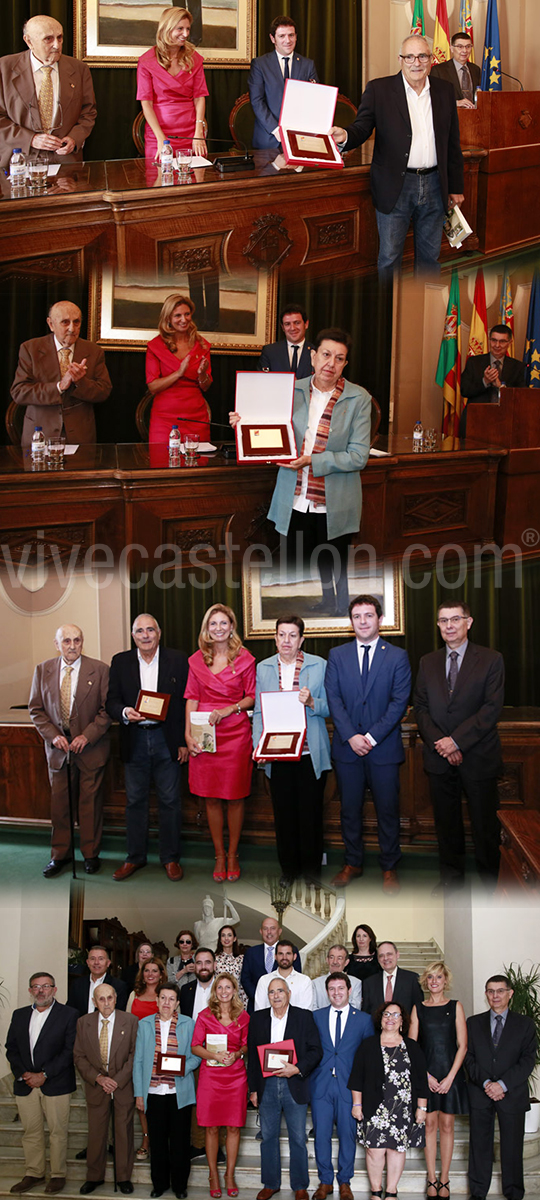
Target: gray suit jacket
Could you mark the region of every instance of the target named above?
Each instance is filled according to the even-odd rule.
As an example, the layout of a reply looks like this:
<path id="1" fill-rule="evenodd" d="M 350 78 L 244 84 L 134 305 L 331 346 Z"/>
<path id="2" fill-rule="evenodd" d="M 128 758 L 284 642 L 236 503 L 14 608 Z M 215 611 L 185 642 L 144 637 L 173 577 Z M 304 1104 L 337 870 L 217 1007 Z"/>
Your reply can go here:
<path id="1" fill-rule="evenodd" d="M 0 57 L 0 166 L 7 167 L 14 148 L 19 147 L 28 155 L 34 135 L 42 130 L 29 49 L 21 53 Z M 82 148 L 94 125 L 97 113 L 91 75 L 87 64 L 77 59 L 62 55 L 58 64 L 60 83 L 60 121 L 53 131 L 57 137 L 69 136 L 74 140 L 76 149 L 72 155 L 66 156 L 50 153 L 50 161 L 59 163 L 82 159 Z"/>
<path id="2" fill-rule="evenodd" d="M 112 720 L 105 711 L 109 672 L 107 665 L 98 660 L 83 656 L 70 721 L 72 739 L 82 733 L 88 740 L 88 745 L 79 753 L 90 767 L 102 767 L 109 757 L 109 743 L 108 730 Z M 60 671 L 61 657 L 57 656 L 36 666 L 32 683 L 29 704 L 29 711 L 33 722 L 44 741 L 49 768 L 56 771 L 62 767 L 66 756 L 64 751 L 52 745 L 53 740 L 62 732 L 60 704 Z"/>
<path id="3" fill-rule="evenodd" d="M 74 347 L 73 361 L 80 362 L 86 358 L 86 376 L 61 394 L 56 386 L 62 376 L 53 333 L 43 337 L 31 339 L 21 344 L 17 369 L 11 389 L 11 396 L 16 403 L 26 407 L 21 445 L 30 445 L 35 426 L 41 424 L 45 437 L 59 435 L 64 427 L 68 443 L 87 444 L 97 441 L 93 405 L 105 401 L 113 388 L 107 369 L 103 350 L 93 342 L 78 338 Z"/>

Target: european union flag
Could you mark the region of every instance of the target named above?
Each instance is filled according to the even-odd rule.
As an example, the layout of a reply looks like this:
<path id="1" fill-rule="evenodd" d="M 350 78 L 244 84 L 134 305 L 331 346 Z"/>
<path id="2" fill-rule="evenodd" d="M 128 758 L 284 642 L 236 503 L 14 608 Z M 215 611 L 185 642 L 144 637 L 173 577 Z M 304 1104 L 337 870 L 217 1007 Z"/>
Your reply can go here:
<path id="1" fill-rule="evenodd" d="M 540 388 L 540 270 L 536 268 L 533 277 L 529 305 L 524 357 L 526 386 Z"/>
<path id="2" fill-rule="evenodd" d="M 497 0 L 488 0 L 482 68 L 481 82 L 480 86 L 482 91 L 501 91 L 501 62 L 499 28 L 497 4 Z"/>

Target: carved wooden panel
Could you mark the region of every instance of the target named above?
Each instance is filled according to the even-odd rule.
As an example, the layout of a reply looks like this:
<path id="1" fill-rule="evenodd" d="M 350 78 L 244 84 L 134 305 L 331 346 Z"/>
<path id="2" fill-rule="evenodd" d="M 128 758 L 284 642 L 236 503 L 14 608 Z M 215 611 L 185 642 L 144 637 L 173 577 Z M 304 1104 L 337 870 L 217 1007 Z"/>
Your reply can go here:
<path id="1" fill-rule="evenodd" d="M 446 528 L 465 525 L 467 521 L 467 492 L 463 490 L 441 492 L 436 495 L 432 492 L 420 494 L 409 494 L 403 497 L 402 514 L 402 534 L 412 534 L 442 527 Z"/>
<path id="2" fill-rule="evenodd" d="M 329 219 L 328 214 L 307 217 L 304 222 L 306 227 L 308 239 L 308 248 L 304 262 L 310 262 L 325 259 L 333 259 L 359 250 L 359 212 L 356 208 L 339 214 L 333 219 Z"/>
<path id="3" fill-rule="evenodd" d="M 12 530 L 2 530 L 2 557 L 5 562 L 9 555 L 11 563 L 15 566 L 22 564 L 32 566 L 39 562 L 45 566 L 60 563 L 77 561 L 93 543 L 94 523 L 86 524 L 49 526 L 42 529 L 31 528 Z"/>
<path id="4" fill-rule="evenodd" d="M 161 239 L 157 241 L 158 268 L 160 276 L 166 278 L 193 273 L 218 272 L 222 261 L 222 246 L 226 233 L 209 233 L 196 237 Z"/>
<path id="5" fill-rule="evenodd" d="M 278 266 L 287 256 L 294 245 L 284 224 L 285 216 L 273 213 L 265 213 L 255 219 L 252 224 L 252 231 L 248 241 L 243 250 L 243 254 L 253 266 L 271 268 Z"/>

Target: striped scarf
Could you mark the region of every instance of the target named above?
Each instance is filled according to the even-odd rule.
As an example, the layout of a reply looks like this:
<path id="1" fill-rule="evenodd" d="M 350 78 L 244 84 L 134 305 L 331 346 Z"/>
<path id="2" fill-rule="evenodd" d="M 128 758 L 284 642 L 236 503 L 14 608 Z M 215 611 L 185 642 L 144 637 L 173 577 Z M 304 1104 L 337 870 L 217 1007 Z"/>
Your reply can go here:
<path id="1" fill-rule="evenodd" d="M 158 1074 L 157 1069 L 157 1063 L 158 1055 L 161 1050 L 161 1040 L 160 1019 L 159 1014 L 155 1014 L 155 1020 L 156 1038 L 150 1087 L 165 1084 L 174 1087 L 176 1076 L 167 1074 L 163 1072 Z M 176 1035 L 176 1030 L 178 1015 L 175 1011 L 170 1023 L 167 1044 L 167 1055 L 178 1056 L 178 1045 Z"/>
<path id="2" fill-rule="evenodd" d="M 316 433 L 312 454 L 321 453 L 325 451 L 329 434 L 332 414 L 335 404 L 340 397 L 345 384 L 344 378 L 340 377 L 325 409 L 321 416 Z M 311 462 L 308 468 L 308 480 L 306 496 L 308 500 L 320 505 L 325 504 L 325 483 L 324 476 L 314 477 Z M 297 473 L 297 481 L 295 491 L 295 496 L 300 494 L 302 486 L 302 475 L 303 467 Z M 310 380 L 310 403 L 312 395 L 313 380 Z M 302 450 L 302 456 L 305 452 L 305 434 Z"/>
<path id="3" fill-rule="evenodd" d="M 302 651 L 299 651 L 296 660 L 294 677 L 293 681 L 292 690 L 300 690 L 299 678 L 304 660 L 304 655 Z M 279 683 L 279 690 L 283 690 L 281 668 L 281 661 L 278 655 Z"/>

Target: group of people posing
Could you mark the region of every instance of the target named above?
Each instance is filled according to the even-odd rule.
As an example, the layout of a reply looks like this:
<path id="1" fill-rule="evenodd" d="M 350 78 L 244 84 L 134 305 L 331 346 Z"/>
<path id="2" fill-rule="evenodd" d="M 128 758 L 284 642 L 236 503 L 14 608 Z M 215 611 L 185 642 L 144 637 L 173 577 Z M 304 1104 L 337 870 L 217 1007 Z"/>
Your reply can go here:
<path id="1" fill-rule="evenodd" d="M 134 986 L 128 1001 L 126 984 L 109 974 L 110 960 L 104 947 L 94 946 L 87 955 L 88 975 L 74 982 L 66 1007 L 56 1001 L 56 980 L 46 971 L 34 972 L 29 981 L 30 1006 L 14 1011 L 6 1044 L 23 1131 L 25 1175 L 10 1191 L 22 1194 L 43 1183 L 46 1169 L 43 1112 L 50 1130 L 50 1177 L 44 1190 L 59 1193 L 65 1185 L 70 1094 L 75 1090 L 75 1066 L 84 1081 L 88 1112 L 87 1177 L 80 1194 L 87 1195 L 104 1183 L 111 1112 L 115 1174 L 121 1194 L 133 1192 L 134 1110 L 138 1110 L 144 1136 L 136 1159 L 150 1159 L 153 1198 L 171 1189 L 180 1200 L 185 1199 L 192 1160 L 206 1152 L 211 1198 L 221 1197 L 219 1129 L 225 1128 L 225 1185 L 229 1198 L 239 1195 L 235 1170 L 248 1101 L 260 1112 L 261 1189 L 256 1200 L 269 1200 L 281 1187 L 280 1126 L 285 1115 L 290 1153 L 289 1176 L 296 1200 L 308 1200 L 307 1109 L 310 1104 L 319 1184 L 312 1200 L 323 1200 L 335 1190 L 331 1140 L 336 1126 L 339 1149 L 336 1177 L 341 1200 L 351 1200 L 357 1141 L 364 1147 L 372 1197 L 380 1197 L 386 1171 L 385 1194 L 395 1198 L 408 1148 L 425 1146 L 428 1197 L 449 1199 L 455 1115 L 470 1112 L 469 1179 L 472 1200 L 485 1200 L 491 1182 L 495 1115 L 499 1122 L 503 1196 L 508 1200 L 523 1200 L 523 1121 L 529 1105 L 527 1082 L 535 1064 L 536 1040 L 533 1021 L 511 1011 L 512 989 L 507 976 L 495 973 L 486 981 L 487 1012 L 466 1019 L 461 1002 L 448 997 L 452 976 L 443 961 L 433 961 L 419 976 L 398 966 L 399 953 L 393 941 L 377 942 L 371 926 L 361 923 L 353 933 L 351 951 L 338 943 L 327 951 L 327 973 L 313 980 L 302 973 L 299 952 L 271 916 L 261 922 L 261 943 L 240 951 L 234 924 L 221 926 L 216 949 L 198 946 L 191 930 L 181 930 L 175 943 L 180 952 L 164 965 L 148 942 L 138 946 L 135 964 L 126 969 Z M 440 1138 L 440 1179 L 436 1175 L 437 1130 Z"/>
<path id="2" fill-rule="evenodd" d="M 319 880 L 323 853 L 323 796 L 327 775 L 333 764 L 340 794 L 344 863 L 332 884 L 343 887 L 363 873 L 364 849 L 362 814 L 365 789 L 369 787 L 376 809 L 383 887 L 389 894 L 399 890 L 399 773 L 404 754 L 400 725 L 411 694 L 411 669 L 407 653 L 381 637 L 382 609 L 378 597 L 366 594 L 353 599 L 348 607 L 354 638 L 332 649 L 327 660 L 304 649 L 304 620 L 296 614 L 284 614 L 276 620 L 276 653 L 258 664 L 242 643 L 233 609 L 218 603 L 209 607 L 202 621 L 198 650 L 188 659 L 184 652 L 162 646 L 159 623 L 149 613 L 138 616 L 132 626 L 133 648 L 115 655 L 110 666 L 82 655 L 83 634 L 76 625 L 63 625 L 56 634 L 57 656 L 35 667 L 28 712 L 45 743 L 51 786 L 52 857 L 43 875 L 57 875 L 72 859 L 68 778 L 78 810 L 81 848 L 88 875 L 98 870 L 103 818 L 103 779 L 109 751 L 109 725 L 117 720 L 125 775 L 127 856 L 113 877 L 125 881 L 147 863 L 149 788 L 153 780 L 158 800 L 160 861 L 171 881 L 182 879 L 181 846 L 180 764 L 189 761 L 190 792 L 204 799 L 215 858 L 213 880 L 234 882 L 241 876 L 238 852 L 246 799 L 251 793 L 253 757 L 263 734 L 263 694 L 296 691 L 305 715 L 305 737 L 299 758 L 256 756 L 269 779 L 274 814 L 276 845 L 284 885 L 301 876 L 311 882 Z M 463 790 L 468 801 L 477 867 L 484 882 L 493 888 L 498 875 L 499 847 L 497 776 L 503 771 L 497 725 L 504 699 L 504 665 L 501 653 L 468 641 L 473 619 L 465 602 L 441 602 L 436 619 L 444 646 L 422 658 L 413 697 L 435 817 L 441 876 L 436 890 L 450 890 L 463 885 L 465 845 L 461 800 Z M 164 719 L 157 719 L 139 704 L 140 694 L 168 696 Z M 206 726 L 210 745 L 198 736 L 196 713 Z M 331 746 L 326 719 L 334 723 Z"/>

